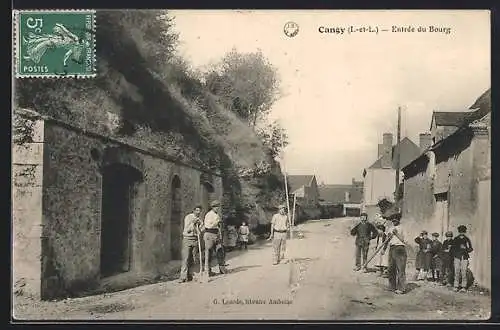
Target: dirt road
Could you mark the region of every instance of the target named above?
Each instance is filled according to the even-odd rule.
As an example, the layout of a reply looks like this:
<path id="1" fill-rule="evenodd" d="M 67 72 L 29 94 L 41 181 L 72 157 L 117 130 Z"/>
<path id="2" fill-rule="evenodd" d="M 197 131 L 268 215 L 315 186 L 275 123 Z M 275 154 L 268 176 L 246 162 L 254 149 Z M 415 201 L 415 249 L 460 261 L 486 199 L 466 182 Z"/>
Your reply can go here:
<path id="1" fill-rule="evenodd" d="M 489 318 L 491 301 L 488 295 L 477 292 L 457 294 L 444 287 L 422 282 L 409 282 L 410 291 L 404 295 L 397 295 L 387 290 L 387 279 L 372 273 L 352 272 L 354 240 L 348 233 L 354 221 L 350 218 L 314 221 L 297 226 L 304 238 L 288 241 L 287 255 L 295 260 L 285 264 L 272 265 L 271 242 L 249 247 L 248 251 L 229 258 L 231 273 L 213 277 L 209 283 L 190 283 L 182 284 L 172 281 L 154 284 L 108 294 L 53 302 L 35 302 L 20 298 L 16 299 L 16 317 L 24 319 L 109 319 L 142 320 L 146 319 L 209 320 L 248 319 L 260 320 L 284 319 L 305 320 L 431 320 L 435 319 L 456 320 L 466 319 L 481 320 Z"/>

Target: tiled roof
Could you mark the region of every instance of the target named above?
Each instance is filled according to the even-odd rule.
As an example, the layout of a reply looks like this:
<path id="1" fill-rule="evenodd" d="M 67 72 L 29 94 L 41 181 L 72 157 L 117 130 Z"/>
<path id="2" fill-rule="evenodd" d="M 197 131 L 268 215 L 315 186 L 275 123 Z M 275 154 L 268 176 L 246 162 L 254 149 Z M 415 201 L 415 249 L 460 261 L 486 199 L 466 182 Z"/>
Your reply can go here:
<path id="1" fill-rule="evenodd" d="M 484 127 L 491 126 L 491 113 L 489 113 L 487 114 L 481 118 L 470 123 L 469 126 L 477 126 L 475 127 L 482 126 Z"/>
<path id="2" fill-rule="evenodd" d="M 399 168 L 403 168 L 421 155 L 422 151 L 418 146 L 407 137 L 406 137 L 401 140 L 399 144 L 398 144 L 392 148 L 392 168 L 395 169 L 397 168 L 397 155 L 400 154 L 400 164 Z M 368 169 L 382 169 L 382 158 L 378 158 Z"/>
<path id="3" fill-rule="evenodd" d="M 403 168 L 415 159 L 421 155 L 422 151 L 416 144 L 412 142 L 409 138 L 405 137 L 405 138 L 401 140 L 399 145 L 395 146 L 393 149 L 393 168 L 396 169 L 397 167 L 397 155 L 400 154 L 400 164 L 399 168 Z"/>
<path id="4" fill-rule="evenodd" d="M 468 111 L 434 111 L 432 114 L 432 119 L 436 124 L 438 126 L 449 126 L 460 127 L 468 124 L 485 116 L 489 112 L 491 112 L 491 89 L 489 89 L 481 95 L 471 106 Z"/>
<path id="5" fill-rule="evenodd" d="M 320 200 L 325 202 L 334 204 L 349 203 L 361 203 L 362 198 L 363 194 L 363 187 L 361 186 L 356 187 L 352 185 L 322 185 L 318 187 Z M 345 201 L 345 194 L 347 191 L 349 194 L 349 201 Z"/>
<path id="6" fill-rule="evenodd" d="M 375 161 L 372 165 L 367 168 L 371 169 L 377 169 L 382 168 L 382 157 L 381 157 Z"/>
<path id="7" fill-rule="evenodd" d="M 469 109 L 469 111 L 449 112 L 445 112 L 433 111 L 433 120 L 439 126 L 451 126 L 460 127 L 482 118 L 488 113 L 491 112 L 491 89 L 489 89 L 481 95 L 474 103 Z"/>
<path id="8" fill-rule="evenodd" d="M 470 115 L 470 111 L 465 112 L 461 111 L 453 112 L 446 112 L 434 111 L 433 114 L 433 120 L 437 126 L 451 126 L 460 127 L 465 122 L 466 118 Z"/>
<path id="9" fill-rule="evenodd" d="M 314 175 L 288 175 L 287 178 L 288 184 L 290 187 L 292 192 L 302 187 L 303 186 L 310 186 L 311 183 L 314 177 Z"/>
<path id="10" fill-rule="evenodd" d="M 470 108 L 471 109 L 482 109 L 482 113 L 487 113 L 491 111 L 491 88 L 490 88 L 479 97 Z"/>

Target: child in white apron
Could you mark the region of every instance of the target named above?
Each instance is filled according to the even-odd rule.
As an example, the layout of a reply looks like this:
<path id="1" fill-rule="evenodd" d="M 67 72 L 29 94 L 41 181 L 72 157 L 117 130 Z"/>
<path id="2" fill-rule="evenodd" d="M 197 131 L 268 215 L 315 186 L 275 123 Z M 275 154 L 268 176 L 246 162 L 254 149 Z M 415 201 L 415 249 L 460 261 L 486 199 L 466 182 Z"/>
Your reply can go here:
<path id="1" fill-rule="evenodd" d="M 249 238 L 249 233 L 250 235 L 249 227 L 245 224 L 247 223 L 243 221 L 240 227 L 239 228 L 239 233 L 238 231 L 239 236 L 240 250 L 244 247 L 245 250 L 247 250 L 247 246 Z"/>

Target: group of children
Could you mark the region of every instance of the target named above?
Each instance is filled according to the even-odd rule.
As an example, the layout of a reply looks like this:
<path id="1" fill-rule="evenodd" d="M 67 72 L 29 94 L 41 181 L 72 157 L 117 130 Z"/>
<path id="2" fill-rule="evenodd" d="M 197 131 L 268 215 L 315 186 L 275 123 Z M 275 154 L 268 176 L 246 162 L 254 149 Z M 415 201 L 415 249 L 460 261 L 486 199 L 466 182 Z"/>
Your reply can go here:
<path id="1" fill-rule="evenodd" d="M 461 224 L 458 228 L 458 235 L 454 237 L 453 232 L 449 231 L 445 233 L 445 239 L 442 243 L 439 239 L 439 233 L 432 233 L 432 240 L 428 236 L 428 232 L 424 230 L 415 240 L 418 245 L 418 250 L 415 263 L 416 273 L 414 279 L 426 281 L 430 280 L 450 287 L 454 287 L 455 291 L 465 292 L 472 284 L 474 280 L 472 273 L 469 269 L 469 262 L 470 254 L 473 250 L 470 239 L 466 235 L 467 227 Z M 381 254 L 377 265 L 380 270 L 380 275 L 387 276 L 388 258 L 387 254 Z M 376 247 L 377 248 L 386 241 L 387 236 L 384 225 L 380 224 L 376 226 L 379 232 Z"/>
<path id="2" fill-rule="evenodd" d="M 465 292 L 473 281 L 472 274 L 469 269 L 469 262 L 470 254 L 473 250 L 470 239 L 466 235 L 466 226 L 462 225 L 458 227 L 458 234 L 455 238 L 452 231 L 446 232 L 444 241 L 440 242 L 439 237 L 439 233 L 432 233 L 432 239 L 429 238 L 427 231 L 423 231 L 415 240 L 419 248 L 417 253 L 415 267 L 416 269 L 415 280 L 431 280 L 439 283 L 443 285 L 452 286 L 458 291 Z"/>

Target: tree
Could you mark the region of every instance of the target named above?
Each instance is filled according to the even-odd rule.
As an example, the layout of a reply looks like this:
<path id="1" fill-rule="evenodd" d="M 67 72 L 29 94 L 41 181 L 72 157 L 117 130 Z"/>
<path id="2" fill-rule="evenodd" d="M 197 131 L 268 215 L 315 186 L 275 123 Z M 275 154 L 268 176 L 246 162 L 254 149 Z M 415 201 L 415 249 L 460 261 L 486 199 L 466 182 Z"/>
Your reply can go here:
<path id="1" fill-rule="evenodd" d="M 260 138 L 266 147 L 268 147 L 274 160 L 277 156 L 281 153 L 282 149 L 288 145 L 288 137 L 284 129 L 280 125 L 277 121 L 275 121 L 263 127 L 258 130 L 257 133 Z"/>
<path id="2" fill-rule="evenodd" d="M 258 119 L 264 117 L 270 110 L 272 105 L 279 98 L 279 78 L 276 68 L 265 58 L 260 50 L 253 53 L 239 53 L 233 48 L 231 52 L 227 53 L 220 62 L 213 65 L 205 75 L 205 83 L 209 91 L 218 96 L 223 103 L 225 107 L 236 113 L 255 128 Z"/>

